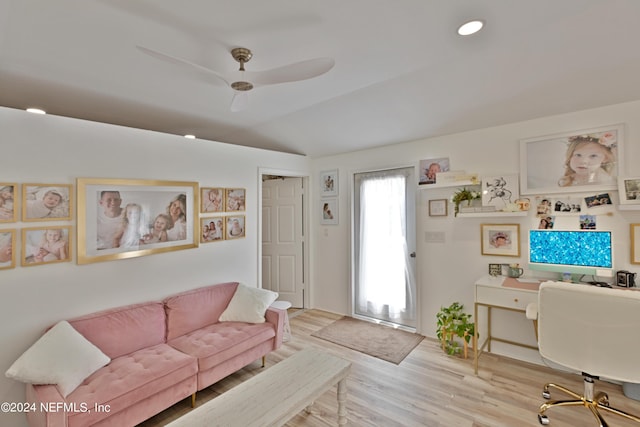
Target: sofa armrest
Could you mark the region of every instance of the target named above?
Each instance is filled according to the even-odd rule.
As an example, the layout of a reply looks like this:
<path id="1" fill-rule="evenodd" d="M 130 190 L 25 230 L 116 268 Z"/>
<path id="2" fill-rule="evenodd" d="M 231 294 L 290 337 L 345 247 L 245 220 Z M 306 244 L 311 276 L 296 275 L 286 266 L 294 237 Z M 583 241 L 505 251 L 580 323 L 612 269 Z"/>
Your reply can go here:
<path id="1" fill-rule="evenodd" d="M 26 388 L 26 401 L 34 406 L 35 410 L 27 413 L 28 422 L 31 427 L 67 427 L 67 414 L 64 408 L 65 400 L 59 392 L 55 385 L 39 385 L 25 384 Z M 53 409 L 50 411 L 46 410 L 47 406 Z"/>
<path id="2" fill-rule="evenodd" d="M 265 313 L 265 318 L 266 322 L 274 325 L 276 333 L 275 338 L 274 347 L 273 349 L 275 350 L 281 347 L 283 341 L 284 327 L 284 319 L 287 314 L 285 310 L 269 307 Z"/>

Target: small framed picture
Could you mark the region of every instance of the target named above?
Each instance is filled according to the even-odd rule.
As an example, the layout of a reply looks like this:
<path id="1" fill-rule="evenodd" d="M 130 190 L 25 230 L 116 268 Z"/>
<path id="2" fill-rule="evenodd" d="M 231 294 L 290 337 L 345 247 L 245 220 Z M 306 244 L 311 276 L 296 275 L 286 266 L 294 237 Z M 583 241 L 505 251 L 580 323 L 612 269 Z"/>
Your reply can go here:
<path id="1" fill-rule="evenodd" d="M 22 211 L 22 221 L 66 220 L 71 220 L 71 214 L 73 206 L 72 201 L 72 185 L 62 184 L 23 184 Z"/>
<path id="2" fill-rule="evenodd" d="M 625 177 L 623 178 L 619 178 L 618 182 L 619 196 L 621 204 L 640 204 L 640 177 Z"/>
<path id="3" fill-rule="evenodd" d="M 246 234 L 245 233 L 245 216 L 244 215 L 240 216 L 226 216 L 226 240 L 244 238 Z"/>
<path id="4" fill-rule="evenodd" d="M 215 216 L 213 217 L 201 218 L 200 223 L 200 229 L 201 233 L 200 242 L 205 243 L 217 241 L 223 241 L 225 236 L 225 217 L 219 216 Z"/>
<path id="5" fill-rule="evenodd" d="M 429 216 L 448 216 L 448 199 L 435 199 L 433 200 L 429 200 Z"/>
<path id="6" fill-rule="evenodd" d="M 245 211 L 246 192 L 244 188 L 227 188 L 225 191 L 225 212 L 232 212 Z"/>
<path id="7" fill-rule="evenodd" d="M 15 222 L 17 219 L 17 208 L 16 204 L 17 184 L 13 183 L 0 183 L 0 222 Z"/>
<path id="8" fill-rule="evenodd" d="M 71 260 L 71 226 L 53 226 L 51 227 L 43 227 L 22 229 L 22 253 L 21 264 L 24 266 L 30 266 L 61 262 L 67 262 Z"/>
<path id="9" fill-rule="evenodd" d="M 320 193 L 321 197 L 331 197 L 338 196 L 338 170 L 337 169 L 333 170 L 322 171 L 320 174 Z"/>
<path id="10" fill-rule="evenodd" d="M 502 264 L 498 264 L 490 263 L 489 266 L 489 275 L 493 277 L 495 277 L 501 275 L 502 275 Z"/>
<path id="11" fill-rule="evenodd" d="M 494 255 L 520 257 L 520 251 L 519 224 L 481 224 L 481 251 L 482 255 Z"/>
<path id="12" fill-rule="evenodd" d="M 338 225 L 338 205 L 336 197 L 331 199 L 327 199 L 321 200 L 322 211 L 321 214 L 321 221 L 320 221 L 322 225 Z"/>
<path id="13" fill-rule="evenodd" d="M 633 264 L 640 264 L 640 224 L 636 223 L 637 224 L 630 224 L 631 250 L 631 258 L 630 262 Z"/>
<path id="14" fill-rule="evenodd" d="M 15 267 L 15 238 L 16 232 L 12 229 L 5 229 L 0 231 L 0 270 L 7 269 Z"/>
<path id="15" fill-rule="evenodd" d="M 224 188 L 215 188 L 205 187 L 201 189 L 201 195 L 200 199 L 201 203 L 200 210 L 201 213 L 211 213 L 224 212 L 225 192 Z"/>

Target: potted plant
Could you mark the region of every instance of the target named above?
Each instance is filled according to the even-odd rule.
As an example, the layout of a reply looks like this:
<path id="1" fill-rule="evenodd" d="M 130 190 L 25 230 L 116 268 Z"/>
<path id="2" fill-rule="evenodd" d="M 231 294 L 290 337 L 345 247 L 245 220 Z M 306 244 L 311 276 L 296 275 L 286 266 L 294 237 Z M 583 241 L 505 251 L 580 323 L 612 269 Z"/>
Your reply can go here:
<path id="1" fill-rule="evenodd" d="M 458 302 L 454 302 L 448 307 L 441 307 L 441 309 L 437 314 L 437 338 L 441 341 L 443 350 L 450 355 L 454 355 L 459 354 L 463 349 L 464 358 L 468 358 L 468 345 L 475 332 L 475 325 L 471 320 L 472 315 L 463 312 L 464 306 Z M 464 346 L 461 348 L 459 342 L 455 340 L 455 336 L 461 338 Z"/>
<path id="2" fill-rule="evenodd" d="M 482 194 L 480 191 L 472 191 L 464 187 L 462 189 L 458 189 L 451 197 L 451 202 L 455 204 L 455 210 L 454 216 L 456 216 L 459 211 L 459 206 L 463 201 L 467 201 L 467 205 L 471 205 L 473 200 L 481 198 Z"/>

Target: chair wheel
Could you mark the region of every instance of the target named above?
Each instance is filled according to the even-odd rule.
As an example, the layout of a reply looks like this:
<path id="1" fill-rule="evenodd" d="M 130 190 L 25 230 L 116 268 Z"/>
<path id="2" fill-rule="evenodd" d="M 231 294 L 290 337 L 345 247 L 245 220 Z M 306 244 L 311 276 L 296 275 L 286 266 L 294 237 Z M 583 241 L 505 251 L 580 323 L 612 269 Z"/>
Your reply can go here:
<path id="1" fill-rule="evenodd" d="M 547 416 L 545 415 L 538 414 L 538 419 L 541 425 L 548 425 L 550 421 L 549 420 Z"/>
<path id="2" fill-rule="evenodd" d="M 551 395 L 549 391 L 543 391 L 542 393 L 542 397 L 545 399 L 550 399 Z"/>

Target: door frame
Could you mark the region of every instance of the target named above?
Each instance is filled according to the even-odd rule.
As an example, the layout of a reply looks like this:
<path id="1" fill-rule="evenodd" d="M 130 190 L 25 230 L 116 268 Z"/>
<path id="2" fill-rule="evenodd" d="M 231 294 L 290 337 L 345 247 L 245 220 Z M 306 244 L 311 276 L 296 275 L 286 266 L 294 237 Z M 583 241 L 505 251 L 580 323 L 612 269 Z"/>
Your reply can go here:
<path id="1" fill-rule="evenodd" d="M 303 267 L 303 280 L 304 284 L 303 291 L 303 308 L 310 308 L 310 270 L 309 266 L 311 242 L 310 241 L 310 222 L 309 215 L 310 211 L 309 206 L 310 201 L 309 182 L 309 176 L 308 172 L 286 170 L 258 167 L 258 206 L 257 231 L 258 235 L 257 260 L 258 265 L 257 278 L 258 287 L 262 289 L 262 247 L 263 243 L 262 238 L 262 231 L 263 188 L 262 183 L 263 175 L 277 175 L 285 177 L 302 178 L 303 188 L 302 212 L 303 230 L 303 242 L 304 246 L 302 259 Z"/>

